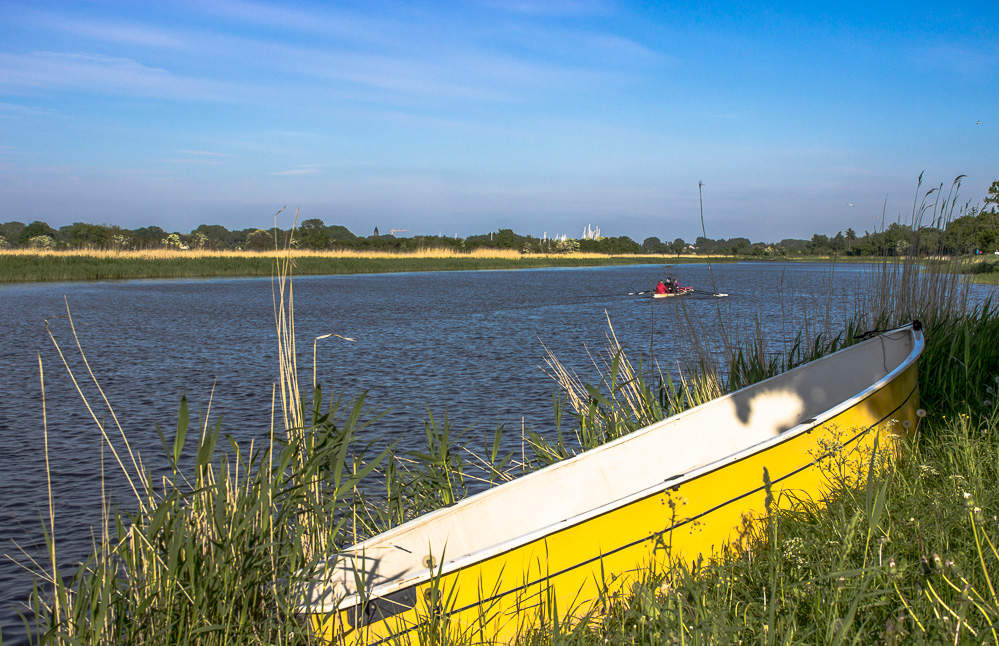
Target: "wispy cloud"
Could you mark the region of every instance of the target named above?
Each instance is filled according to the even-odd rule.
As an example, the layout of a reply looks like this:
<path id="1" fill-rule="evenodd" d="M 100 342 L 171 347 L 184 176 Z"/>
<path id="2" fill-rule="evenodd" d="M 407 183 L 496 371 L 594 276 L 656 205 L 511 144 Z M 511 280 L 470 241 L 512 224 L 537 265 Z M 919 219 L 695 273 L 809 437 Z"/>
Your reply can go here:
<path id="1" fill-rule="evenodd" d="M 236 24 L 252 24 L 264 26 L 273 31 L 278 30 L 321 35 L 333 38 L 342 43 L 377 45 L 381 47 L 397 44 L 400 34 L 396 33 L 398 21 L 391 21 L 378 12 L 359 14 L 335 7 L 332 3 L 323 6 L 322 10 L 309 10 L 259 2 L 250 2 L 239 0 L 222 0 L 214 2 L 192 2 L 190 8 L 192 12 L 217 16 Z"/>
<path id="2" fill-rule="evenodd" d="M 164 162 L 173 164 L 190 165 L 209 165 L 213 166 L 219 164 L 219 161 L 214 159 L 181 158 L 172 158 L 170 159 L 163 159 Z"/>
<path id="3" fill-rule="evenodd" d="M 34 106 L 0 102 L 0 118 L 14 118 L 28 116 L 57 116 L 59 112 L 51 108 L 42 108 Z M 0 86 L 2 86 L 2 81 L 0 81 Z"/>
<path id="4" fill-rule="evenodd" d="M 914 51 L 913 56 L 920 65 L 927 68 L 938 69 L 965 77 L 974 76 L 984 76 L 991 77 L 999 66 L 999 58 L 995 49 L 988 49 L 978 48 L 958 43 L 935 43 L 922 50 L 918 49 Z"/>
<path id="5" fill-rule="evenodd" d="M 599 0 L 486 0 L 485 5 L 511 13 L 534 15 L 557 16 L 609 13 L 610 9 L 607 2 Z"/>
<path id="6" fill-rule="evenodd" d="M 189 35 L 179 29 L 167 29 L 154 25 L 124 20 L 113 20 L 94 18 L 78 18 L 48 11 L 25 11 L 21 17 L 26 23 L 47 31 L 57 31 L 101 42 L 108 42 L 145 47 L 177 49 L 191 49 L 193 42 Z"/>
<path id="7" fill-rule="evenodd" d="M 276 176 L 304 175 L 321 173 L 321 167 L 316 164 L 306 164 L 304 165 L 299 165 L 292 169 L 288 170 L 270 173 L 271 175 Z"/>
<path id="8" fill-rule="evenodd" d="M 173 73 L 165 69 L 146 66 L 132 59 L 113 57 L 89 53 L 34 52 L 25 54 L 0 53 L 0 91 L 9 92 L 44 89 L 70 90 L 96 94 L 133 95 L 182 100 L 195 99 L 217 101 L 239 100 L 249 94 L 260 95 L 264 92 L 252 87 L 228 82 L 196 78 Z"/>
<path id="9" fill-rule="evenodd" d="M 224 153 L 208 151 L 194 150 L 181 150 L 180 153 L 189 155 L 193 155 L 215 157 L 224 157 L 231 156 L 227 153 Z"/>

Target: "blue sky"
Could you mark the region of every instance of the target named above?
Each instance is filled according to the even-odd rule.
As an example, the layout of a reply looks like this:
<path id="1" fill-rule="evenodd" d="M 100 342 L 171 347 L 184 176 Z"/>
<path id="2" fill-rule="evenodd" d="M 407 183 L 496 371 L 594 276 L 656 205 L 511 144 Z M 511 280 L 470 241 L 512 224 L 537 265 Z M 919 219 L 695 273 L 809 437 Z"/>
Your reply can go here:
<path id="1" fill-rule="evenodd" d="M 853 228 L 859 233 L 910 214 L 920 172 L 926 189 L 966 174 L 958 201 L 978 204 L 999 172 L 999 3 L 853 3 L 784 5 L 605 2 L 600 0 L 421 2 L 61 2 L 0 0 L 0 220 L 109 223 L 131 228 L 152 224 L 184 233 L 205 222 L 236 228 L 269 226 L 281 206 L 364 235 L 397 227 L 418 234 L 470 235 L 509 227 L 522 234 L 578 236 L 588 223 L 607 235 L 693 239 L 700 234 L 697 181 L 703 181 L 707 236 L 771 241 Z"/>

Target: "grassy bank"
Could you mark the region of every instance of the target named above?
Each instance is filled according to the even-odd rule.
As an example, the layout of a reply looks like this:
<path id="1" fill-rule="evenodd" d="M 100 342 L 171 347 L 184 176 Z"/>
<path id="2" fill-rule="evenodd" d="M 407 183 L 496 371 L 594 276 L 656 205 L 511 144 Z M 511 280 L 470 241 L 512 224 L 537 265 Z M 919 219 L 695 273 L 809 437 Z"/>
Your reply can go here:
<path id="1" fill-rule="evenodd" d="M 67 251 L 33 252 L 0 250 L 0 282 L 24 282 L 166 278 L 236 277 L 272 276 L 277 256 L 285 256 L 285 252 L 218 252 L 167 250 L 120 252 L 96 251 Z M 482 250 L 465 254 L 436 249 L 413 253 L 323 252 L 291 251 L 297 275 L 363 274 L 426 271 L 497 270 L 555 267 L 580 267 L 720 261 L 716 259 L 683 257 L 679 258 L 639 255 L 570 254 L 560 255 L 538 255 L 522 254 L 516 251 Z"/>
<path id="2" fill-rule="evenodd" d="M 987 256 L 974 258 L 966 261 L 962 264 L 962 273 L 968 275 L 971 281 L 981 284 L 988 284 L 995 285 L 999 284 L 999 260 L 992 257 Z"/>

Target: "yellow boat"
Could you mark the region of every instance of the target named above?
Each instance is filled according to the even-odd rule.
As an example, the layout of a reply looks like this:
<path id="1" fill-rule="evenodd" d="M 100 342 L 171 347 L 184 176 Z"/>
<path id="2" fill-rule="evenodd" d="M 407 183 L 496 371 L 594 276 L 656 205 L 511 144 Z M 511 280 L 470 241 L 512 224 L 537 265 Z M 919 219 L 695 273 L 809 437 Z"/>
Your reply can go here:
<path id="1" fill-rule="evenodd" d="M 502 485 L 358 543 L 330 562 L 310 584 L 303 609 L 315 630 L 328 640 L 347 644 L 420 643 L 420 634 L 436 630 L 438 642 L 508 642 L 556 611 L 560 619 L 582 616 L 650 566 L 661 567 L 719 554 L 723 547 L 743 540 L 753 518 L 766 514 L 765 496 L 786 500 L 781 491 L 820 500 L 827 487 L 830 461 L 865 469 L 877 436 L 882 448 L 913 429 L 918 406 L 917 359 L 924 347 L 919 323 L 914 322 L 639 430 L 613 442 Z"/>

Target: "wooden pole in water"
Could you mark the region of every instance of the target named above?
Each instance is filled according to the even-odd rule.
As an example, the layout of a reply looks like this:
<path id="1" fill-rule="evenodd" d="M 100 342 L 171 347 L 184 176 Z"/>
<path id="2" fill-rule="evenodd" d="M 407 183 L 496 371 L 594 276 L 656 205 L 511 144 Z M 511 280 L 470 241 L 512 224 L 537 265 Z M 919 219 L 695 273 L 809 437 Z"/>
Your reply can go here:
<path id="1" fill-rule="evenodd" d="M 700 217 L 702 228 L 702 234 L 706 241 L 707 239 L 704 222 L 703 213 L 703 205 L 702 192 L 703 182 L 699 180 L 698 185 L 699 193 Z M 712 292 L 717 293 L 715 282 L 713 276 L 713 272 L 710 261 L 707 262 L 712 285 Z"/>
<path id="2" fill-rule="evenodd" d="M 654 361 L 654 318 L 655 304 L 654 291 L 649 295 L 650 307 L 650 371 Z"/>

